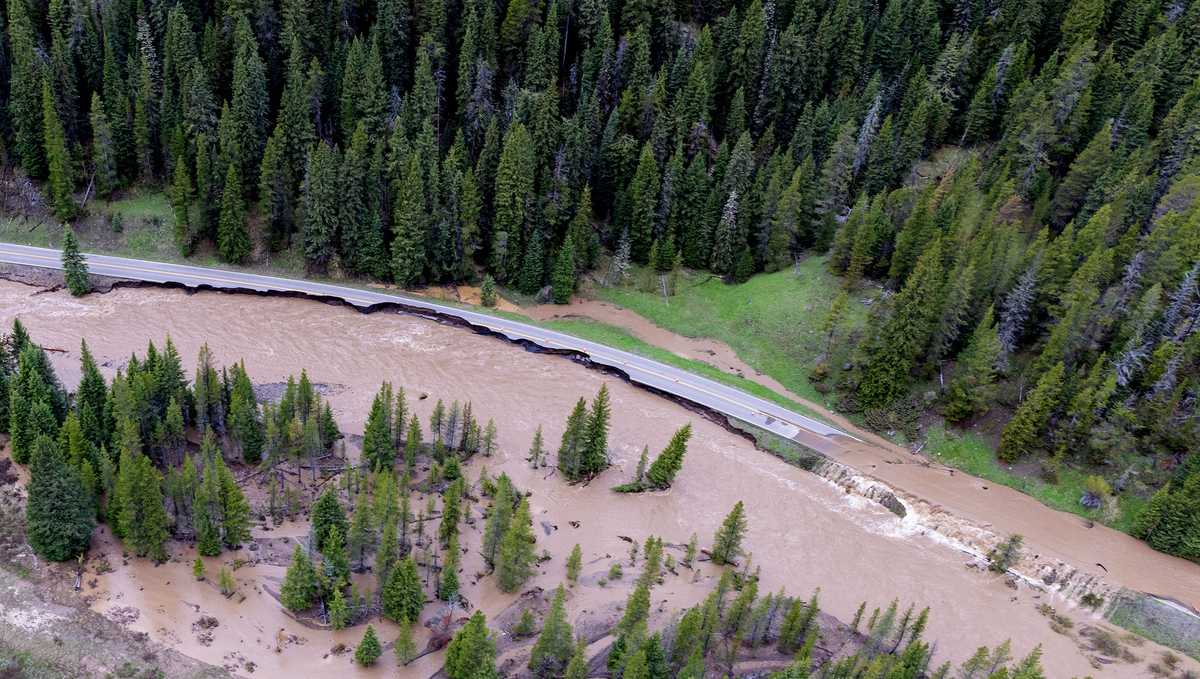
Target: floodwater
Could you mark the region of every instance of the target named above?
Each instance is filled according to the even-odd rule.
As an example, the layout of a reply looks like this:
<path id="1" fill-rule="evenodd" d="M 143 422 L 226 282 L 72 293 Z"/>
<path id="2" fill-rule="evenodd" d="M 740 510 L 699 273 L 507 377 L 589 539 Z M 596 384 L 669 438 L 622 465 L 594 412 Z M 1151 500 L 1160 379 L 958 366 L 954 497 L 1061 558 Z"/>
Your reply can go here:
<path id="1" fill-rule="evenodd" d="M 329 400 L 344 432 L 360 433 L 372 398 L 382 380 L 404 386 L 416 411 L 426 420 L 436 398 L 471 400 L 477 418 L 497 421 L 500 453 L 470 465 L 472 479 L 484 463 L 493 474 L 505 470 L 521 488 L 529 489 L 538 544 L 554 555 L 531 584 L 552 588 L 562 580 L 564 557 L 576 541 L 583 545 L 585 573 L 570 602 L 572 617 L 625 597 L 632 572 L 619 584 L 602 587 L 595 581 L 614 559 L 627 559 L 626 535 L 640 541 L 652 534 L 683 544 L 694 531 L 704 547 L 734 502 L 744 500 L 749 518 L 747 547 L 763 574 L 760 592 L 782 589 L 804 597 L 820 586 L 823 610 L 848 621 L 861 601 L 882 607 L 895 597 L 932 608 L 928 637 L 937 640 L 939 659 L 962 661 L 978 647 L 1011 638 L 1017 656 L 1041 643 L 1048 676 L 1128 677 L 1145 675 L 1144 665 L 1115 664 L 1094 668 L 1073 638 L 1053 633 L 1035 606 L 1047 602 L 1084 624 L 1098 621 L 1051 594 L 1007 587 L 1002 580 L 963 566 L 969 558 L 913 515 L 903 521 L 879 506 L 754 449 L 749 443 L 677 404 L 559 357 L 529 353 L 514 345 L 454 327 L 395 313 L 364 315 L 350 309 L 305 300 L 155 289 L 123 289 L 79 299 L 0 281 L 0 325 L 20 316 L 36 341 L 50 349 L 56 368 L 69 386 L 78 381 L 78 344 L 83 337 L 109 374 L 149 342 L 172 336 L 190 371 L 199 346 L 206 341 L 221 364 L 242 360 L 255 382 L 277 382 L 306 367 L 313 381 L 336 386 Z M 222 598 L 210 582 L 195 582 L 190 573 L 191 551 L 176 547 L 178 560 L 158 567 L 138 559 L 123 563 L 117 546 L 102 532 L 96 542 L 115 569 L 84 588 L 102 613 L 132 606 L 140 614 L 128 625 L 207 663 L 256 666 L 253 676 L 339 676 L 351 668 L 350 654 L 330 655 L 335 643 L 356 644 L 363 628 L 336 633 L 304 628 L 286 616 L 262 586 L 277 590 L 284 568 L 256 564 L 235 571 L 242 597 Z M 549 449 L 555 449 L 567 414 L 577 398 L 592 395 L 606 382 L 612 396 L 611 469 L 587 486 L 568 486 L 544 469 L 530 470 L 524 459 L 533 431 L 541 424 Z M 690 420 L 694 432 L 685 466 L 669 492 L 631 496 L 613 494 L 608 488 L 629 478 L 644 443 L 660 451 L 676 428 Z M 701 569 L 698 583 L 686 569 L 653 592 L 652 600 L 667 611 L 692 604 L 712 582 L 713 570 Z M 474 582 L 480 566 L 473 549 L 460 576 L 468 599 L 492 617 L 515 599 L 496 590 L 490 578 Z M 1163 560 L 1132 540 L 1125 558 L 1152 579 Z M 199 643 L 191 627 L 201 614 L 219 618 L 210 646 Z M 1028 522 L 1054 521 L 1056 514 L 1036 504 L 1004 503 L 1029 514 Z M 441 663 L 440 653 L 411 664 L 403 676 L 429 676 Z M 388 649 L 377 668 L 359 671 L 365 676 L 394 675 L 397 661 Z M 394 626 L 375 622 L 385 645 L 395 638 Z M 1133 653 L 1151 661 L 1159 648 L 1147 642 Z M 466 547 L 478 544 L 478 524 L 466 531 Z M 1195 591 L 1198 570 L 1190 570 L 1187 587 Z M 220 560 L 208 563 L 209 581 L 214 580 Z M 1040 535 L 1031 539 L 1035 550 L 1044 548 Z"/>

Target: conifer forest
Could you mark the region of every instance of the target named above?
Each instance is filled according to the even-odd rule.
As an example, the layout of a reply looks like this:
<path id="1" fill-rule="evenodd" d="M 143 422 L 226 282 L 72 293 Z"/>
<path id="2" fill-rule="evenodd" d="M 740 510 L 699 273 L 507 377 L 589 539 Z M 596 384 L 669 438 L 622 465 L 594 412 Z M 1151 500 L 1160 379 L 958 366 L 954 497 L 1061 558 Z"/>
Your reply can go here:
<path id="1" fill-rule="evenodd" d="M 133 195 L 165 199 L 164 241 L 172 259 L 262 272 L 289 260 L 309 279 L 400 290 L 477 285 L 481 306 L 567 305 L 640 277 L 657 301 L 704 282 L 749 295 L 753 281 L 820 268 L 817 298 L 773 300 L 823 319 L 803 329 L 821 349 L 798 380 L 823 400 L 813 417 L 862 430 L 918 456 L 928 434 L 978 436 L 985 464 L 1037 499 L 1069 487 L 1068 508 L 1114 529 L 1187 580 L 1200 554 L 1200 0 L 5 0 L 0 7 L 0 231 L 53 223 L 71 303 L 85 304 L 93 285 L 81 246 L 103 204 Z M 47 328 L 22 324 L 20 309 L 0 335 L 0 435 L 26 489 L 21 527 L 33 555 L 81 573 L 98 540 L 114 540 L 124 559 L 167 566 L 188 549 L 187 571 L 230 601 L 266 590 L 291 621 L 343 636 L 342 663 L 407 667 L 434 653 L 447 678 L 690 679 L 749 676 L 777 679 L 1037 679 L 1046 675 L 1042 642 L 1015 647 L 1000 632 L 973 655 L 943 655 L 927 629 L 939 615 L 910 590 L 861 604 L 854 618 L 823 612 L 821 592 L 758 591 L 769 561 L 753 559 L 754 502 L 731 499 L 700 535 L 622 534 L 629 557 L 577 544 L 560 554 L 561 496 L 603 486 L 608 504 L 655 508 L 686 482 L 695 459 L 717 449 L 704 417 L 681 409 L 663 432 L 644 433 L 638 409 L 606 381 L 578 389 L 553 412 L 487 413 L 464 394 L 420 392 L 381 367 L 361 435 L 336 400 L 349 386 L 314 381 L 299 362 L 285 384 L 261 385 L 252 359 L 219 365 L 220 345 L 184 359 L 169 336 L 98 361 L 85 334 L 63 349 L 39 343 Z M 1131 589 L 1091 587 L 1064 615 L 1050 598 L 1034 604 L 1056 634 L 1077 641 L 1101 677 L 1125 640 L 1092 624 L 1100 618 L 1199 659 L 1200 624 L 1164 637 L 1123 616 Z M 979 579 L 1023 587 L 1044 578 L 1053 548 L 1010 532 L 971 552 Z M 277 584 L 251 586 L 239 570 L 250 546 L 281 569 Z M 0 675 L 37 676 L 0 634 Z M 584 596 L 590 610 L 619 610 L 601 634 L 576 615 Z M 1165 650 L 1155 676 L 1196 677 Z M 662 618 L 667 582 L 687 592 L 688 603 Z M 771 448 L 757 433 L 738 429 L 739 442 Z M 912 511 L 919 503 L 899 489 L 890 500 Z M 814 465 L 771 449 L 783 461 L 812 471 Z M 495 471 L 517 455 L 523 471 Z M 1124 652 L 1156 660 L 1159 647 Z"/>

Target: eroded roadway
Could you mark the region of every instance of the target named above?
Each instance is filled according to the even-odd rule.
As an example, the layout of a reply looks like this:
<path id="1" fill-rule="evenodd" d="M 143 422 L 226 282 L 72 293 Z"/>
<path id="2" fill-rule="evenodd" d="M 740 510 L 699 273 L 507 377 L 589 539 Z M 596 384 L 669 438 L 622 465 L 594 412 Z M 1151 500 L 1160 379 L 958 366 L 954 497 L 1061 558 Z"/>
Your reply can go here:
<path id="1" fill-rule="evenodd" d="M 514 320 L 418 298 L 311 281 L 277 277 L 213 268 L 91 254 L 85 255 L 90 273 L 118 278 L 193 288 L 301 295 L 324 300 L 335 299 L 365 310 L 375 307 L 393 305 L 405 311 L 449 319 L 519 342 L 527 342 L 547 350 L 577 353 L 593 363 L 624 373 L 633 382 L 684 400 L 789 439 L 796 439 L 802 432 L 826 438 L 839 437 L 858 438 L 834 427 L 743 391 L 681 369 L 632 353 L 570 335 Z M 52 269 L 61 269 L 61 251 L 54 249 L 0 243 L 0 262 Z"/>

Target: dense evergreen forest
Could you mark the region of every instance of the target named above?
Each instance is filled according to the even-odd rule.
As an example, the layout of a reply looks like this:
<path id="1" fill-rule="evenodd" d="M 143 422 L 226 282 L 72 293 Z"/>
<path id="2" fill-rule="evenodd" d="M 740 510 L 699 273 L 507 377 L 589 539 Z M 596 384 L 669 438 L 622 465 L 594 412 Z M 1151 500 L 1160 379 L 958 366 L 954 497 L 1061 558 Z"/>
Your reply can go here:
<path id="1" fill-rule="evenodd" d="M 73 3 L 8 0 L 4 15 L 0 124 L 6 162 L 44 183 L 48 206 L 60 220 L 72 220 L 87 201 L 133 185 L 160 187 L 171 195 L 179 248 L 213 247 L 228 262 L 241 263 L 287 248 L 300 249 L 311 273 L 367 276 L 406 285 L 493 277 L 503 285 L 533 294 L 552 282 L 556 300 L 567 300 L 582 274 L 598 266 L 707 269 L 733 282 L 823 252 L 850 291 L 877 284 L 892 293 L 874 309 L 867 333 L 813 374 L 838 390 L 844 408 L 884 422 L 931 409 L 958 423 L 1011 412 L 998 446 L 1003 461 L 1039 460 L 1048 479 L 1067 463 L 1101 471 L 1096 496 L 1125 487 L 1131 468 L 1160 490 L 1134 529 L 1158 549 L 1200 559 L 1200 463 L 1196 404 L 1200 373 L 1200 3 L 1195 0 L 887 0 L 699 0 L 695 2 L 528 0 L 409 3 L 405 0 Z"/>

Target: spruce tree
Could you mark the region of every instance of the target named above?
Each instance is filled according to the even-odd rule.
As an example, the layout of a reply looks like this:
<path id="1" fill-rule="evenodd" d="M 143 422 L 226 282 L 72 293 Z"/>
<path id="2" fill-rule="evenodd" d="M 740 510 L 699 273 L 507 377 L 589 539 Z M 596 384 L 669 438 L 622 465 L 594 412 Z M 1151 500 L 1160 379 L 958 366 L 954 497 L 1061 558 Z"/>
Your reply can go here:
<path id="1" fill-rule="evenodd" d="M 1060 404 L 1065 369 L 1061 361 L 1042 376 L 1033 390 L 1017 410 L 1002 432 L 998 454 L 1001 460 L 1012 462 L 1026 455 L 1037 446 L 1038 436 Z"/>
<path id="2" fill-rule="evenodd" d="M 553 301 L 557 304 L 565 304 L 569 303 L 577 283 L 576 265 L 573 244 L 568 240 L 561 247 L 555 261 L 551 279 Z"/>
<path id="3" fill-rule="evenodd" d="M 354 657 L 357 664 L 366 667 L 374 665 L 382 653 L 382 648 L 372 625 L 368 625 L 362 640 L 356 648 Z"/>
<path id="4" fill-rule="evenodd" d="M 78 210 L 73 197 L 74 183 L 73 162 L 68 149 L 66 134 L 52 95 L 48 80 L 42 80 L 42 103 L 45 156 L 49 174 L 49 199 L 55 217 L 61 221 L 66 222 L 74 218 Z"/>
<path id="5" fill-rule="evenodd" d="M 394 621 L 416 622 L 424 605 L 424 594 L 415 562 L 410 554 L 393 568 L 381 595 L 383 615 Z"/>
<path id="6" fill-rule="evenodd" d="M 515 592 L 533 573 L 536 557 L 535 551 L 536 539 L 533 532 L 528 499 L 522 499 L 516 510 L 500 542 L 496 565 L 499 586 L 503 592 Z"/>
<path id="7" fill-rule="evenodd" d="M 595 398 L 593 399 L 583 435 L 583 447 L 580 455 L 579 472 L 580 476 L 585 477 L 593 476 L 603 470 L 608 464 L 608 431 L 611 414 L 610 402 L 606 383 L 602 385 Z"/>
<path id="8" fill-rule="evenodd" d="M 222 543 L 228 548 L 235 549 L 251 538 L 249 528 L 251 511 L 250 506 L 232 473 L 219 456 L 214 456 L 220 486 L 221 526 Z"/>
<path id="9" fill-rule="evenodd" d="M 393 278 L 397 285 L 408 287 L 417 283 L 423 273 L 424 247 L 426 236 L 426 213 L 421 161 L 417 150 L 413 148 L 403 166 L 394 200 L 393 233 L 391 264 Z"/>
<path id="10" fill-rule="evenodd" d="M 107 398 L 107 386 L 96 362 L 85 340 L 81 340 L 80 349 L 81 377 L 74 399 L 74 406 L 79 418 L 83 434 L 97 449 L 110 440 L 108 423 L 105 413 L 105 402 Z"/>
<path id="11" fill-rule="evenodd" d="M 493 502 L 486 521 L 481 549 L 485 562 L 494 567 L 497 562 L 501 541 L 506 533 L 511 522 L 516 502 L 511 481 L 505 473 L 496 479 L 496 490 L 493 496 Z"/>
<path id="12" fill-rule="evenodd" d="M 240 172 L 236 164 L 231 163 L 227 171 L 223 188 L 218 231 L 218 249 L 221 257 L 224 261 L 234 264 L 241 264 L 249 257 L 251 250 L 250 236 L 247 227 L 241 184 Z"/>
<path id="13" fill-rule="evenodd" d="M 646 264 L 649 260 L 650 249 L 655 233 L 655 212 L 659 201 L 660 183 L 660 172 L 650 144 L 646 143 L 642 149 L 636 171 L 629 184 L 629 196 L 627 200 L 631 212 L 629 226 L 631 241 L 631 254 L 635 262 Z"/>
<path id="14" fill-rule="evenodd" d="M 65 561 L 86 552 L 95 521 L 95 512 L 92 500 L 87 494 L 77 471 L 68 465 L 59 446 L 46 435 L 40 435 L 33 444 L 25 530 L 30 545 L 40 557 L 52 561 Z"/>
<path id="15" fill-rule="evenodd" d="M 476 611 L 450 642 L 447 648 L 444 670 L 449 679 L 494 679 L 499 675 L 495 665 L 496 651 L 496 644 L 487 627 L 483 611 Z"/>
<path id="16" fill-rule="evenodd" d="M 660 489 L 668 488 L 673 482 L 676 475 L 682 467 L 688 441 L 691 436 L 691 427 L 690 423 L 676 431 L 668 445 L 659 455 L 650 466 L 646 478 L 646 482 L 651 488 Z"/>
<path id="17" fill-rule="evenodd" d="M 334 490 L 330 488 L 325 491 L 313 505 L 311 510 L 313 543 L 314 549 L 322 552 L 332 530 L 337 530 L 340 534 L 345 535 L 348 529 L 348 525 L 343 508 L 338 500 Z"/>
<path id="18" fill-rule="evenodd" d="M 714 537 L 711 552 L 713 562 L 720 565 L 731 564 L 742 554 L 741 546 L 746 530 L 746 520 L 743 503 L 739 500 L 724 520 Z"/>
<path id="19" fill-rule="evenodd" d="M 438 597 L 444 601 L 454 601 L 459 593 L 460 586 L 457 572 L 460 564 L 459 538 L 456 531 L 448 539 L 445 557 L 437 586 L 438 592 Z"/>
<path id="20" fill-rule="evenodd" d="M 334 588 L 327 603 L 327 611 L 330 624 L 335 631 L 343 629 L 346 627 L 349 617 L 349 610 L 344 596 L 339 588 Z"/>
<path id="21" fill-rule="evenodd" d="M 292 559 L 280 590 L 280 601 L 288 609 L 294 612 L 306 610 L 313 606 L 318 596 L 319 588 L 316 571 L 308 557 L 298 544 L 293 551 Z"/>
<path id="22" fill-rule="evenodd" d="M 391 415 L 390 391 L 385 384 L 374 398 L 366 422 L 362 447 L 363 457 L 373 471 L 391 470 L 395 460 L 395 449 L 393 445 L 391 426 Z"/>
<path id="23" fill-rule="evenodd" d="M 122 466 L 129 466 L 130 470 L 120 469 L 124 480 L 124 492 L 121 500 L 119 521 L 122 527 L 123 537 L 133 553 L 161 562 L 166 559 L 165 543 L 169 535 L 168 529 L 169 521 L 164 505 L 161 484 L 161 476 L 144 454 L 138 453 L 121 459 Z"/>
<path id="24" fill-rule="evenodd" d="M 586 444 L 587 422 L 587 409 L 585 399 L 579 398 L 567 420 L 557 457 L 557 468 L 570 480 L 577 480 L 583 477 L 583 458 Z"/>
<path id="25" fill-rule="evenodd" d="M 243 364 L 234 366 L 233 375 L 233 385 L 230 397 L 229 419 L 230 429 L 241 450 L 243 460 L 248 464 L 253 465 L 261 461 L 262 453 L 265 442 L 265 434 L 260 412 L 253 390 L 253 386 Z"/>
<path id="26" fill-rule="evenodd" d="M 62 265 L 68 290 L 74 296 L 81 296 L 90 292 L 91 286 L 88 276 L 87 265 L 79 250 L 79 245 L 73 229 L 67 226 L 64 230 L 62 249 Z"/>
<path id="27" fill-rule="evenodd" d="M 409 621 L 405 620 L 398 624 L 399 630 L 398 636 L 394 644 L 394 651 L 397 657 L 397 661 L 403 666 L 412 661 L 417 656 L 417 649 L 414 641 L 412 637 L 412 625 Z"/>
<path id="28" fill-rule="evenodd" d="M 8 26 L 10 59 L 8 108 L 13 132 L 13 148 L 24 170 L 32 179 L 43 179 L 46 175 L 46 162 L 43 130 L 44 130 L 43 59 L 38 53 L 40 47 L 38 22 L 30 13 L 30 6 L 21 0 L 9 0 L 6 16 Z"/>
<path id="29" fill-rule="evenodd" d="M 567 619 L 565 604 L 565 591 L 561 585 L 556 590 L 549 610 L 544 619 L 541 633 L 531 652 L 528 667 L 536 677 L 555 677 L 561 674 L 570 660 L 574 650 L 572 628 Z"/>
<path id="30" fill-rule="evenodd" d="M 573 585 L 578 581 L 582 565 L 582 555 L 581 546 L 577 543 L 573 548 L 566 562 L 566 576 L 568 581 Z"/>
<path id="31" fill-rule="evenodd" d="M 318 142 L 309 156 L 302 190 L 301 215 L 301 230 L 307 267 L 310 272 L 322 273 L 326 271 L 336 251 L 338 227 L 338 212 L 340 199 L 339 180 L 340 161 L 336 149 L 323 142 Z"/>
<path id="32" fill-rule="evenodd" d="M 963 351 L 958 356 L 954 376 L 948 388 L 946 399 L 945 416 L 952 421 L 960 421 L 974 416 L 985 411 L 994 395 L 995 367 L 1000 355 L 1001 347 L 994 319 L 993 309 L 989 307 Z"/>

